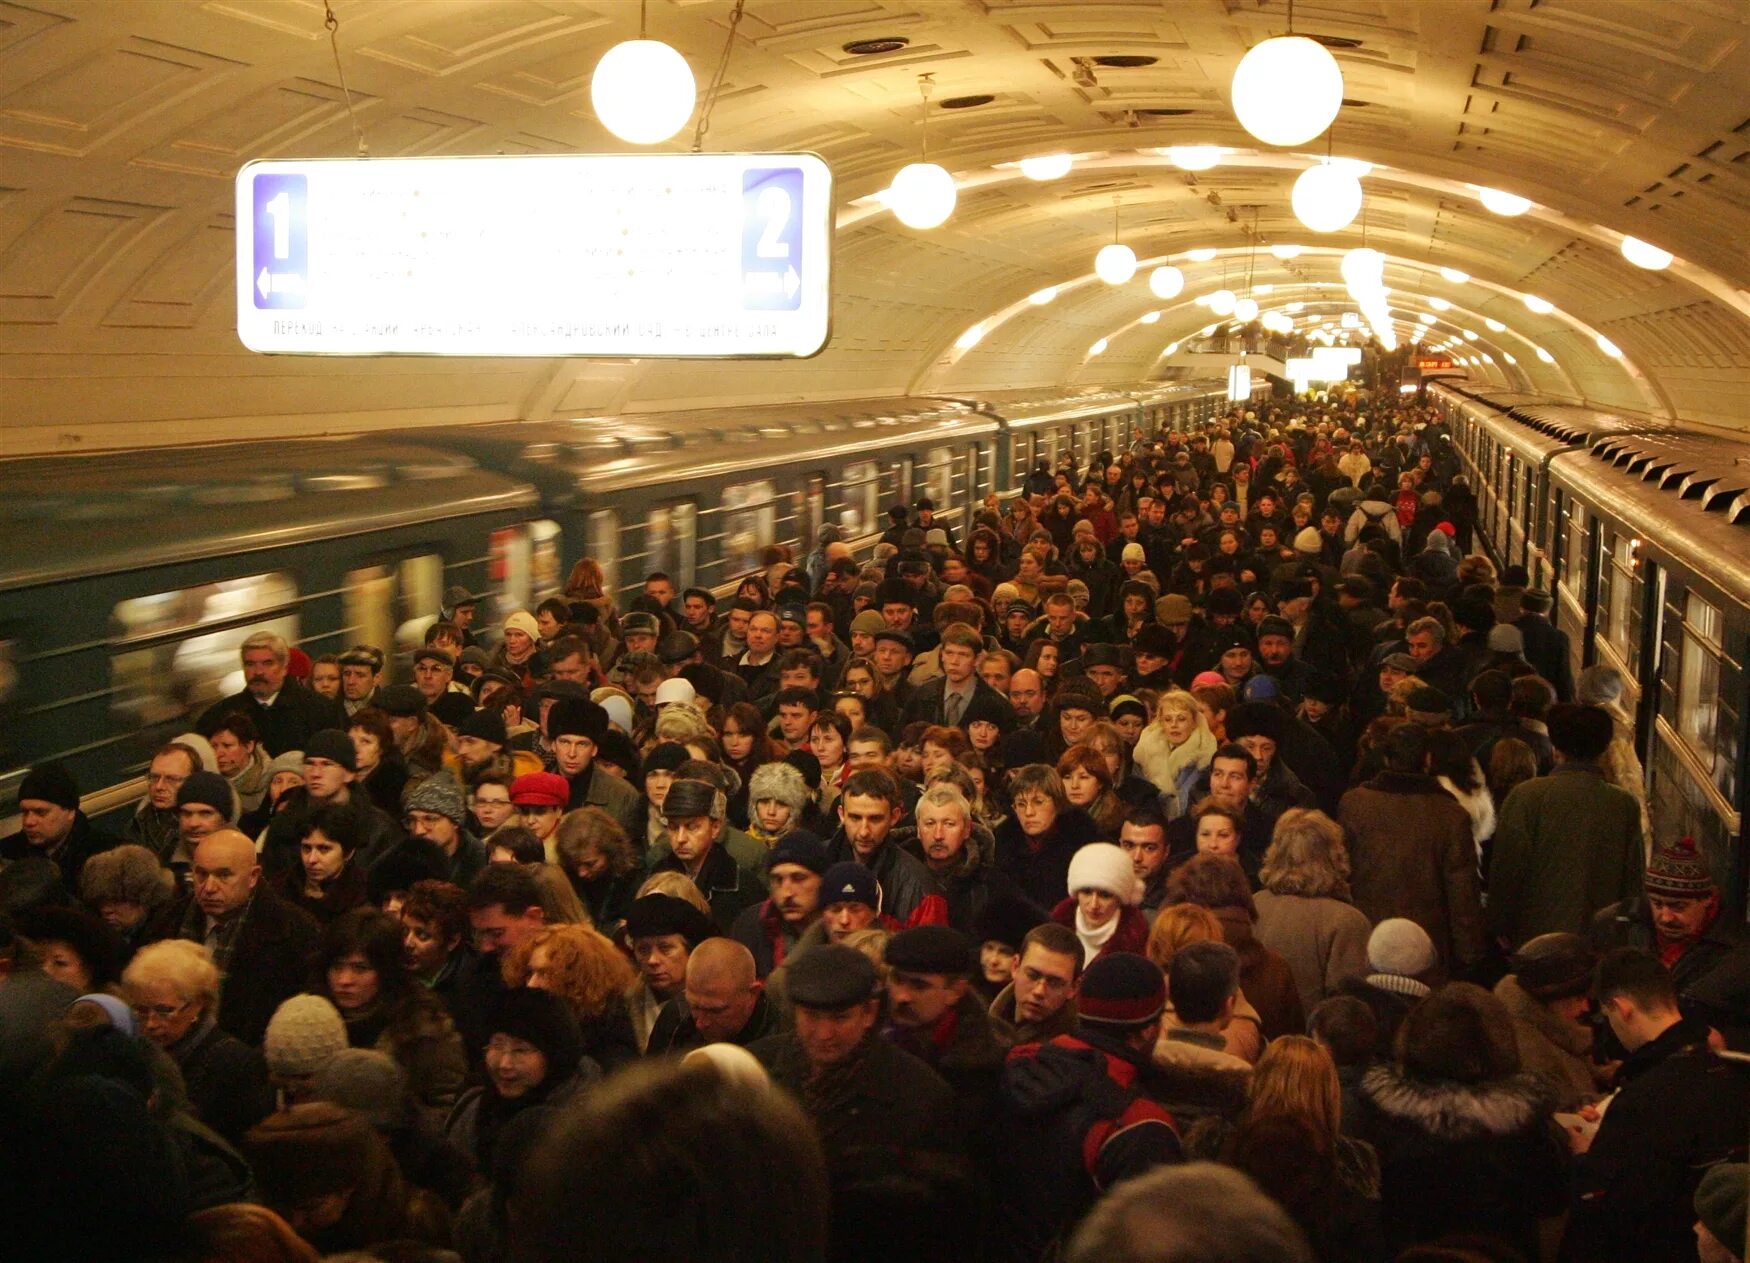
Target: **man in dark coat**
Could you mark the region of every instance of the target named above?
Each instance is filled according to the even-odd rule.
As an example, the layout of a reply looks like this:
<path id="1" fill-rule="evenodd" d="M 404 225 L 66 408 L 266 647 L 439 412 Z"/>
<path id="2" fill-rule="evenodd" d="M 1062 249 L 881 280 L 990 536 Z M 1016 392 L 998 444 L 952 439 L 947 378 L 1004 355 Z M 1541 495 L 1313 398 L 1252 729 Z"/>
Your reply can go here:
<path id="1" fill-rule="evenodd" d="M 278 897 L 262 877 L 253 842 L 243 833 L 223 828 L 198 841 L 190 871 L 193 887 L 174 936 L 206 944 L 223 976 L 218 1009 L 218 1026 L 244 1043 L 259 1047 L 271 1017 L 281 1002 L 305 989 L 321 935 L 314 918 Z"/>
<path id="2" fill-rule="evenodd" d="M 46 858 L 56 865 L 68 890 L 78 891 L 79 876 L 87 859 L 116 845 L 115 839 L 97 831 L 80 808 L 80 792 L 70 773 L 58 762 L 41 763 L 26 774 L 19 787 L 18 800 L 21 830 L 0 842 L 0 860 L 9 862 L 34 857 Z"/>
<path id="3" fill-rule="evenodd" d="M 1573 1263 L 1685 1263 L 1695 1257 L 1693 1198 L 1702 1172 L 1717 1162 L 1743 1162 L 1746 1150 L 1744 1120 L 1750 1109 L 1750 1076 L 1710 1051 L 1705 1025 L 1682 1017 L 1672 976 L 1651 953 L 1626 947 L 1608 953 L 1598 964 L 1593 996 L 1628 1055 L 1618 1071 L 1619 1090 L 1591 1136 L 1583 1128 L 1570 1128 L 1570 1143 L 1576 1154 L 1571 1211 L 1560 1257 Z"/>
<path id="4" fill-rule="evenodd" d="M 984 649 L 983 640 L 971 626 L 956 622 L 943 629 L 939 651 L 943 674 L 917 687 L 904 704 L 902 723 L 923 722 L 965 728 L 975 700 L 982 707 L 996 707 L 1001 713 L 1013 715 L 1008 699 L 980 678 L 976 670 L 976 660 Z"/>
<path id="5" fill-rule="evenodd" d="M 244 640 L 240 652 L 246 687 L 241 692 L 219 700 L 203 714 L 199 726 L 203 732 L 208 721 L 233 712 L 247 716 L 255 726 L 260 745 L 273 757 L 291 750 L 301 750 L 310 736 L 323 729 L 347 729 L 348 718 L 342 701 L 315 693 L 288 676 L 290 650 L 283 638 L 271 633 L 257 633 Z"/>
<path id="6" fill-rule="evenodd" d="M 900 848 L 891 833 L 904 812 L 904 800 L 897 780 L 882 768 L 867 768 L 853 773 L 845 783 L 838 802 L 841 825 L 828 844 L 832 862 L 855 862 L 871 870 L 879 883 L 882 901 L 881 911 L 901 924 L 946 923 L 946 905 L 934 890 L 934 881 L 923 862 Z"/>
<path id="7" fill-rule="evenodd" d="M 711 906 L 712 920 L 726 934 L 746 908 L 757 907 L 766 896 L 762 875 L 741 865 L 720 842 L 726 826 L 726 796 L 714 785 L 701 780 L 682 779 L 672 782 L 664 799 L 663 814 L 670 833 L 671 850 L 651 867 L 653 872 L 678 871 L 692 880 Z"/>
<path id="8" fill-rule="evenodd" d="M 1575 699 L 1571 644 L 1568 634 L 1553 625 L 1548 616 L 1552 604 L 1549 593 L 1535 589 L 1511 589 L 1503 586 L 1497 592 L 1497 603 L 1508 607 L 1501 614 L 1502 620 L 1510 623 L 1520 631 L 1523 641 L 1525 658 L 1555 690 L 1558 701 L 1565 703 Z"/>
<path id="9" fill-rule="evenodd" d="M 1170 1113 L 1142 1093 L 1138 1082 L 1148 1074 L 1150 1052 L 1158 1037 L 1166 1001 L 1165 980 L 1157 965 L 1130 952 L 1101 955 L 1082 975 L 1077 1030 L 1040 1044 L 1013 1048 L 1001 1080 L 993 1186 L 997 1197 L 988 1258 L 1003 1263 L 1034 1263 L 1067 1236 L 1100 1195 L 1120 1181 L 1181 1159 L 1180 1139 Z"/>
<path id="10" fill-rule="evenodd" d="M 798 828 L 784 835 L 773 845 L 766 858 L 768 897 L 760 904 L 743 910 L 731 928 L 730 936 L 748 949 L 754 959 L 757 977 L 764 979 L 785 962 L 805 932 L 819 919 L 821 878 L 832 864 L 825 845 L 818 837 Z"/>
<path id="11" fill-rule="evenodd" d="M 815 1124 L 827 1164 L 837 1215 L 864 1182 L 905 1175 L 920 1162 L 959 1159 L 967 1140 L 958 1130 L 954 1092 L 936 1071 L 878 1034 L 881 1005 L 875 964 L 853 948 L 829 942 L 798 956 L 786 966 L 786 996 L 794 1009 L 795 1030 L 756 1041 L 749 1049 L 780 1087 L 790 1092 Z"/>
<path id="12" fill-rule="evenodd" d="M 726 937 L 706 939 L 688 954 L 683 994 L 664 1001 L 654 1022 L 646 1050 L 647 1054 L 682 1053 L 712 1043 L 728 1043 L 745 1047 L 779 1031 L 779 1016 L 755 974 L 753 955 L 745 946 Z"/>
<path id="13" fill-rule="evenodd" d="M 636 844 L 642 844 L 647 828 L 645 798 L 625 780 L 595 767 L 596 756 L 610 726 L 606 711 L 596 703 L 584 699 L 562 698 L 553 705 L 546 718 L 545 730 L 554 753 L 555 771 L 567 778 L 571 787 L 569 807 L 597 806 L 613 818 Z"/>
<path id="14" fill-rule="evenodd" d="M 935 784 L 925 790 L 914 807 L 915 828 L 894 830 L 894 841 L 905 851 L 923 860 L 933 878 L 934 890 L 946 904 L 946 924 L 965 933 L 972 933 L 994 901 L 1021 899 L 1020 891 L 1009 877 L 992 866 L 995 842 L 989 831 L 975 819 L 969 803 L 953 785 Z"/>
<path id="15" fill-rule="evenodd" d="M 961 1127 L 968 1137 L 984 1137 L 1005 1052 L 995 1035 L 985 1006 L 970 985 L 978 951 L 969 936 L 943 925 L 919 926 L 890 937 L 883 956 L 888 972 L 888 1011 L 884 1037 L 938 1071 L 954 1091 L 959 1102 Z"/>

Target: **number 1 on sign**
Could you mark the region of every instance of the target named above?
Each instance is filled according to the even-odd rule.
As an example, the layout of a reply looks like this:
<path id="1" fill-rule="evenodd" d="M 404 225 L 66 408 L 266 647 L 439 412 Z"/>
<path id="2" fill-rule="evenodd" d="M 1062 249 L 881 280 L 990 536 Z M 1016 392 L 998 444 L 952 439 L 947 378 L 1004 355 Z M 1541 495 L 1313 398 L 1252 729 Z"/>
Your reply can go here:
<path id="1" fill-rule="evenodd" d="M 290 254 L 290 222 L 291 212 L 289 194 L 283 190 L 266 202 L 264 209 L 272 221 L 273 241 L 273 257 L 277 260 L 285 260 Z"/>

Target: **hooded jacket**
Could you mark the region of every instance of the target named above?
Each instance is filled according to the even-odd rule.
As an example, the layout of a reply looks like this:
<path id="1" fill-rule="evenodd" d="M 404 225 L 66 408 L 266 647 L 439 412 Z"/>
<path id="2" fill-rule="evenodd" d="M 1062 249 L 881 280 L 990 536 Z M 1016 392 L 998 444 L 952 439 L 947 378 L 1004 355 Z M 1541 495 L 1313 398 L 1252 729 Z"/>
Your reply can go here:
<path id="1" fill-rule="evenodd" d="M 997 1263 L 1036 1263 L 1053 1243 L 1065 1239 L 1102 1193 L 1121 1181 L 1181 1159 L 1181 1146 L 1176 1124 L 1169 1111 L 1142 1093 L 1139 1083 L 1147 1068 L 1147 1056 L 1110 1037 L 1084 1028 L 1076 1034 L 1059 1036 L 1042 1045 L 1023 1045 L 1012 1050 L 1001 1080 L 994 1186 L 999 1201 L 988 1258 Z"/>

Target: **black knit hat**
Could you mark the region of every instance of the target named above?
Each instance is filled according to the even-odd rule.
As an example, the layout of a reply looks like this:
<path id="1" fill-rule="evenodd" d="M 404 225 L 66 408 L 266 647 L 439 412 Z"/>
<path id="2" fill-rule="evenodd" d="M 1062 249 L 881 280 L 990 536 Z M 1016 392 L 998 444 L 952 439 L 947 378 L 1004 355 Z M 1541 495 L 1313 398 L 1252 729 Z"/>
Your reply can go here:
<path id="1" fill-rule="evenodd" d="M 1016 896 L 1000 895 L 987 903 L 978 918 L 975 927 L 975 936 L 981 944 L 985 942 L 1001 943 L 1018 953 L 1028 932 L 1048 919 L 1043 910 Z"/>
<path id="2" fill-rule="evenodd" d="M 175 800 L 177 808 L 192 804 L 209 806 L 228 822 L 233 822 L 236 808 L 236 797 L 229 781 L 218 773 L 201 770 L 191 775 L 179 789 Z"/>
<path id="3" fill-rule="evenodd" d="M 1286 735 L 1287 723 L 1285 714 L 1279 707 L 1267 702 L 1244 702 L 1234 706 L 1229 710 L 1226 720 L 1226 731 L 1229 741 L 1237 741 L 1246 736 L 1260 736 L 1281 743 Z"/>
<path id="4" fill-rule="evenodd" d="M 965 934 L 946 926 L 938 925 L 923 925 L 904 930 L 888 939 L 884 953 L 884 961 L 888 968 L 910 972 L 958 977 L 968 975 L 974 967 L 975 946 Z"/>
<path id="5" fill-rule="evenodd" d="M 488 1036 L 501 1034 L 524 1040 L 539 1050 L 547 1059 L 547 1081 L 551 1082 L 568 1076 L 576 1070 L 583 1054 L 583 1042 L 578 1023 L 569 1003 L 553 992 L 525 987 L 507 991 L 500 996 L 485 1027 Z"/>
<path id="6" fill-rule="evenodd" d="M 474 711 L 474 703 L 470 694 L 447 689 L 429 708 L 431 714 L 447 727 L 455 728 L 467 720 Z"/>
<path id="7" fill-rule="evenodd" d="M 826 843 L 815 834 L 806 830 L 794 829 L 780 837 L 767 854 L 766 867 L 768 871 L 784 863 L 799 866 L 822 876 L 831 866 L 832 861 Z"/>
<path id="8" fill-rule="evenodd" d="M 667 741 L 659 743 L 650 750 L 643 760 L 643 769 L 646 775 L 657 770 L 672 772 L 691 757 L 685 746 L 678 742 Z"/>
<path id="9" fill-rule="evenodd" d="M 1078 1020 L 1099 1027 L 1133 1029 L 1145 1026 L 1159 1018 L 1165 1007 L 1167 992 L 1165 977 L 1160 968 L 1147 958 L 1134 953 L 1116 952 L 1098 957 L 1083 973 L 1078 998 Z"/>
<path id="10" fill-rule="evenodd" d="M 458 737 L 473 737 L 501 746 L 507 744 L 508 736 L 502 713 L 497 710 L 484 710 L 474 712 L 457 727 Z"/>
<path id="11" fill-rule="evenodd" d="M 80 804 L 80 795 L 77 785 L 65 766 L 57 762 L 48 762 L 36 766 L 26 775 L 19 788 L 18 801 L 31 800 L 48 802 L 65 810 L 77 810 Z"/>
<path id="12" fill-rule="evenodd" d="M 322 729 L 314 734 L 305 742 L 304 753 L 306 763 L 313 758 L 325 759 L 341 766 L 351 772 L 357 772 L 356 750 L 349 736 L 340 729 Z"/>

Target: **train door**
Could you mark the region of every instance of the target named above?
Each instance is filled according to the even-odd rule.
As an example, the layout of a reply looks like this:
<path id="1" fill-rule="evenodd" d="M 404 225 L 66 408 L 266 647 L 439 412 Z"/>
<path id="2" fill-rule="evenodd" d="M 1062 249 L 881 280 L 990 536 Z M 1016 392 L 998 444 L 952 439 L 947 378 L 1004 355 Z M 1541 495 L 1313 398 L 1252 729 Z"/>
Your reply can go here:
<path id="1" fill-rule="evenodd" d="M 697 508 L 693 500 L 675 500 L 656 505 L 649 510 L 646 517 L 645 564 L 647 572 L 667 573 L 677 590 L 696 585 L 697 564 L 696 522 Z"/>
<path id="2" fill-rule="evenodd" d="M 618 511 L 610 509 L 598 509 L 590 512 L 586 520 L 586 540 L 585 555 L 592 557 L 601 567 L 603 574 L 603 589 L 606 594 L 619 593 L 620 525 Z"/>

